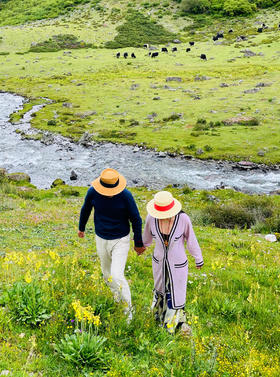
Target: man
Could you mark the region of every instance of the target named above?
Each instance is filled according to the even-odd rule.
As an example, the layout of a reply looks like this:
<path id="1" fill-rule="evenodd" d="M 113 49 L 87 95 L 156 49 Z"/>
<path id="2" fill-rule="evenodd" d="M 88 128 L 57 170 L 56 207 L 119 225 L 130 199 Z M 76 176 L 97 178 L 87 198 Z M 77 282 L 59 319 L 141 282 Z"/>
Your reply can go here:
<path id="1" fill-rule="evenodd" d="M 124 274 L 127 257 L 130 246 L 130 223 L 131 221 L 134 234 L 134 249 L 139 255 L 145 250 L 142 240 L 142 221 L 136 204 L 132 195 L 126 188 L 126 179 L 114 169 L 106 169 L 101 172 L 101 176 L 94 180 L 86 195 L 84 203 L 81 210 L 80 216 L 78 236 L 83 239 L 85 232 L 85 228 L 93 207 L 94 209 L 94 221 L 96 237 L 96 245 L 97 253 L 100 259 L 103 276 L 106 282 L 110 287 L 116 301 L 124 301 L 126 304 L 125 312 L 128 317 L 128 323 L 132 318 L 131 294 L 129 286 Z"/>

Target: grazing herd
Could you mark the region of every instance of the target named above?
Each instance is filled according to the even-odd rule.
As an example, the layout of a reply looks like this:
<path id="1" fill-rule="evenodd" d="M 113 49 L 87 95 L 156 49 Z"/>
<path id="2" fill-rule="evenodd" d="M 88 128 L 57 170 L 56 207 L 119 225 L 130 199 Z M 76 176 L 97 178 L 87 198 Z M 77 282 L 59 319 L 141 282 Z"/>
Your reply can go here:
<path id="1" fill-rule="evenodd" d="M 217 32 L 217 34 L 212 37 L 212 38 L 214 42 L 219 40 L 220 39 L 224 38 L 224 33 L 222 32 Z M 258 34 L 263 32 L 263 30 L 268 29 L 268 26 L 264 23 L 262 23 L 262 26 L 257 29 Z M 159 52 L 149 52 L 149 54 L 148 54 L 151 58 L 155 58 L 159 56 Z M 162 53 L 167 53 L 169 52 L 167 47 L 162 47 L 161 50 Z M 207 60 L 207 58 L 206 54 L 202 53 L 199 57 L 203 60 Z M 240 35 L 238 38 L 239 40 L 244 41 L 247 39 L 246 36 Z M 174 52 L 178 51 L 178 47 L 172 47 L 171 51 Z M 127 59 L 129 54 L 126 52 L 124 52 L 123 55 L 124 58 Z M 191 47 L 194 46 L 195 42 L 190 40 L 189 44 Z M 116 59 L 121 57 L 121 53 L 119 51 L 116 55 Z M 149 49 L 149 45 L 144 43 L 143 48 L 148 49 Z M 131 58 L 136 58 L 136 56 L 134 52 L 131 53 Z M 189 47 L 184 51 L 188 52 L 192 51 L 190 47 Z M 231 30 L 228 30 L 228 34 L 233 33 L 233 29 L 229 29 Z M 280 23 L 278 26 L 279 30 L 280 28 Z"/>
<path id="2" fill-rule="evenodd" d="M 148 55 L 152 58 L 155 58 L 159 56 L 159 52 L 152 52 L 150 51 Z M 167 53 L 169 52 L 167 47 L 162 47 L 161 50 L 162 53 Z M 129 56 L 128 52 L 124 52 L 123 55 L 124 59 L 127 59 Z M 203 60 L 207 60 L 207 58 L 205 54 L 201 54 L 200 57 Z M 171 51 L 173 52 L 177 52 L 178 50 L 178 48 L 176 47 L 172 47 Z M 116 58 L 120 58 L 121 57 L 121 53 L 119 51 L 116 55 Z M 195 42 L 194 41 L 190 41 L 189 44 L 190 46 L 194 46 L 195 44 Z M 135 53 L 133 51 L 130 56 L 135 59 L 136 57 Z M 148 49 L 149 47 L 149 45 L 144 43 L 143 48 Z M 191 50 L 191 48 L 189 46 L 187 49 L 186 47 L 186 52 L 190 52 Z M 217 36 L 222 39 L 223 35 L 218 33 Z"/>

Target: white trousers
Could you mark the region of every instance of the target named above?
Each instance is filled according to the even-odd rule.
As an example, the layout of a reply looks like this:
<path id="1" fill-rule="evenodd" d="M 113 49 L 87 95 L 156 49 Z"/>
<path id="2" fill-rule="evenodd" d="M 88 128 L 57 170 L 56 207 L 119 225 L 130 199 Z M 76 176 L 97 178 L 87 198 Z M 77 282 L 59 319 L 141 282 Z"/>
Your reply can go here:
<path id="1" fill-rule="evenodd" d="M 97 253 L 100 259 L 101 263 L 101 267 L 103 275 L 105 282 L 109 285 L 111 290 L 114 295 L 114 299 L 118 302 L 123 300 L 127 305 L 128 311 L 131 307 L 131 295 L 129 286 L 124 274 L 125 267 L 128 254 L 130 246 L 130 234 L 120 239 L 108 240 L 103 239 L 96 235 L 96 245 Z"/>

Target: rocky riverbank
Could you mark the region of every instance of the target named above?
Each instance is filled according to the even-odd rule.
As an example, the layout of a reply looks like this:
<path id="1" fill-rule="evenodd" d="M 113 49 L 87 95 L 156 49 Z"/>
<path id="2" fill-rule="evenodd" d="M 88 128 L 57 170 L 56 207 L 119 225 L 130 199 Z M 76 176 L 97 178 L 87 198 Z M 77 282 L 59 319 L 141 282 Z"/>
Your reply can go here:
<path id="1" fill-rule="evenodd" d="M 280 167 L 276 165 L 270 167 L 262 164 L 257 164 L 246 161 L 237 162 L 201 160 L 188 156 L 178 155 L 171 153 L 155 151 L 147 149 L 143 146 L 136 146 L 108 143 L 99 143 L 93 142 L 88 134 L 84 134 L 78 142 L 74 142 L 62 136 L 45 132 L 40 132 L 41 136 L 36 138 L 38 131 L 30 128 L 30 118 L 45 104 L 33 106 L 15 126 L 9 123 L 10 114 L 22 107 L 24 101 L 22 97 L 1 93 L 0 98 L 0 125 L 1 129 L 0 152 L 0 165 L 10 172 L 24 171 L 31 176 L 31 182 L 39 188 L 48 188 L 57 177 L 61 178 L 68 184 L 75 182 L 75 185 L 89 185 L 92 180 L 105 167 L 111 166 L 122 172 L 127 178 L 129 186 L 143 186 L 154 189 L 161 189 L 169 185 L 179 186 L 184 185 L 199 189 L 230 188 L 243 192 L 264 194 L 275 193 L 280 189 Z"/>

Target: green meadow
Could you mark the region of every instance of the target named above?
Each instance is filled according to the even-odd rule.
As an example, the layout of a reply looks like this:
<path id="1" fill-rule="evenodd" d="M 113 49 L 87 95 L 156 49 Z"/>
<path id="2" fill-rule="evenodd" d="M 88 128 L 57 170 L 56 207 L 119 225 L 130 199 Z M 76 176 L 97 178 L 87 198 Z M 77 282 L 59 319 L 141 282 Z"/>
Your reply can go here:
<path id="1" fill-rule="evenodd" d="M 257 232 L 256 225 L 250 230 L 216 228 L 209 218 L 209 193 L 222 202 L 222 206 L 233 206 L 236 217 L 240 205 L 255 213 L 262 208 L 264 213 L 272 207 L 279 209 L 279 198 L 269 199 L 222 190 L 211 193 L 169 188 L 182 203 L 184 209 L 192 218 L 197 236 L 203 251 L 205 265 L 201 271 L 196 271 L 193 259 L 189 257 L 190 266 L 186 310 L 188 322 L 193 332 L 192 338 L 186 338 L 179 334 L 171 335 L 154 322 L 150 309 L 153 284 L 151 263 L 152 247 L 139 258 L 131 248 L 126 269 L 126 275 L 130 282 L 135 313 L 133 321 L 128 326 L 121 307 L 115 304 L 109 289 L 103 281 L 95 248 L 92 218 L 88 225 L 85 239 L 77 239 L 77 222 L 86 189 L 60 186 L 50 190 L 39 190 L 26 186 L 18 186 L 2 181 L 0 188 L 1 259 L 0 276 L 1 281 L 0 318 L 1 339 L 0 348 L 0 371 L 8 371 L 11 376 L 68 376 L 230 376 L 279 376 L 279 242 L 271 243 L 265 240 L 263 234 Z M 145 205 L 155 192 L 139 188 L 132 190 L 143 218 L 147 215 Z M 81 327 L 85 331 L 91 330 L 94 337 L 107 338 L 98 353 L 94 345 L 78 341 Z M 86 320 L 79 321 L 73 307 L 78 301 L 81 306 L 94 314 L 94 322 L 89 325 Z M 80 348 L 82 343 L 88 356 L 95 355 L 95 361 L 87 364 Z M 65 343 L 61 353 L 57 349 L 63 339 Z M 78 347 L 68 337 L 77 337 Z M 244 210 L 243 217 L 245 223 L 247 218 Z"/>

